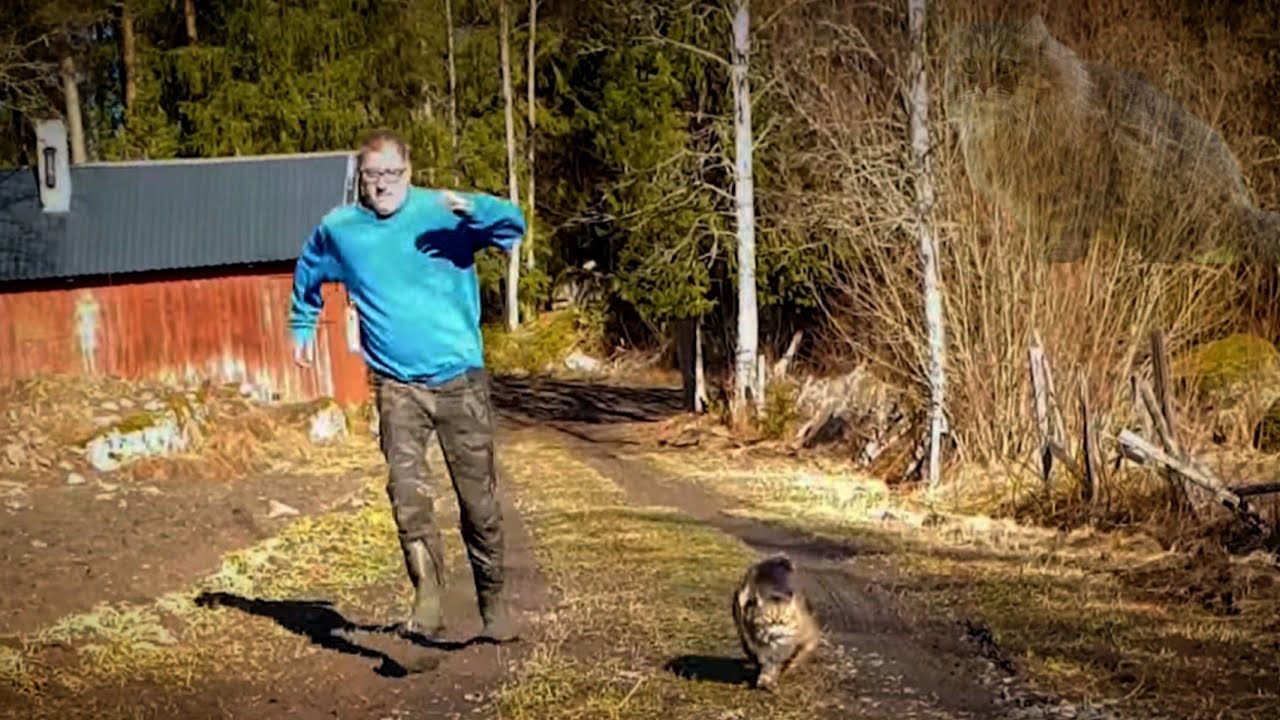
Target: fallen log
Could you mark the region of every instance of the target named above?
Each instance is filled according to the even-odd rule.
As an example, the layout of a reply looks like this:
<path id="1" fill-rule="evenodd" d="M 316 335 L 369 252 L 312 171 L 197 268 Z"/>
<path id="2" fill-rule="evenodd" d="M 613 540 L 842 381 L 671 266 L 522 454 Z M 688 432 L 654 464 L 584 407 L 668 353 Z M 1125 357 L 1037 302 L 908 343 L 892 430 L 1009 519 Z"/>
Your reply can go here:
<path id="1" fill-rule="evenodd" d="M 1266 524 L 1249 506 L 1247 502 L 1238 494 L 1229 490 L 1211 474 L 1188 461 L 1176 458 L 1129 430 L 1122 430 L 1117 437 L 1120 446 L 1125 455 L 1134 461 L 1143 464 L 1154 462 L 1161 465 L 1211 494 L 1226 507 L 1237 515 L 1246 525 L 1259 530 L 1265 530 Z"/>
<path id="2" fill-rule="evenodd" d="M 1229 487 L 1228 490 L 1241 497 L 1246 497 L 1270 494 L 1276 493 L 1280 493 L 1280 482 L 1247 485 L 1238 485 Z"/>

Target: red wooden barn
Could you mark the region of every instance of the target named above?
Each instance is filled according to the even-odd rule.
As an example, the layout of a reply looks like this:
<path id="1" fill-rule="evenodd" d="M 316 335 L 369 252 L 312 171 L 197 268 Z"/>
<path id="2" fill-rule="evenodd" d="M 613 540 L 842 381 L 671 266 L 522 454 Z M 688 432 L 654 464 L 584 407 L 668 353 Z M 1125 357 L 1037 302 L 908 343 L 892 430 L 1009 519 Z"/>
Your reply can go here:
<path id="1" fill-rule="evenodd" d="M 163 161 L 69 164 L 65 128 L 59 120 L 38 124 L 36 167 L 0 169 L 0 383 L 49 372 L 103 374 L 128 378 L 185 379 L 249 384 L 286 402 L 331 395 L 344 403 L 359 403 L 367 397 L 366 369 L 357 347 L 358 329 L 341 287 L 326 287 L 315 369 L 305 370 L 293 366 L 287 322 L 293 264 L 308 234 L 327 211 L 354 199 L 354 156 L 351 152 Z"/>

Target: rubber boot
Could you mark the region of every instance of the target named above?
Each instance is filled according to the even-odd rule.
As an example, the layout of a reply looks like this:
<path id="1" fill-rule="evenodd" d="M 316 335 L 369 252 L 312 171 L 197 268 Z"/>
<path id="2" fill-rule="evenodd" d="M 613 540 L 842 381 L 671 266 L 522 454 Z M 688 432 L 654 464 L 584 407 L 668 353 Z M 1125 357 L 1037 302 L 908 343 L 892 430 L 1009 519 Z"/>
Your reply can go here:
<path id="1" fill-rule="evenodd" d="M 443 582 L 442 559 L 431 552 L 427 542 L 419 539 L 404 544 L 402 548 L 409 577 L 414 587 L 414 598 L 412 608 L 408 618 L 401 623 L 400 628 L 402 632 L 419 634 L 428 637 L 437 635 L 444 631 L 445 626 L 441 604 L 441 594 Z"/>
<path id="2" fill-rule="evenodd" d="M 478 601 L 481 617 L 484 624 L 480 637 L 499 643 L 511 642 L 520 638 L 503 593 L 501 584 L 477 588 Z"/>

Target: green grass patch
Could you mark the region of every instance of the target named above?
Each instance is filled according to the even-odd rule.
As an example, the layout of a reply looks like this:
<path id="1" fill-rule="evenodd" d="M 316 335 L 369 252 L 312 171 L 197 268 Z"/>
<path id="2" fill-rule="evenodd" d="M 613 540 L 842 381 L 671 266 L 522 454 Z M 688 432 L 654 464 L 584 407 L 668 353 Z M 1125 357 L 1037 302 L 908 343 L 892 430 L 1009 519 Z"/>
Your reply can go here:
<path id="1" fill-rule="evenodd" d="M 500 691 L 497 704 L 500 718 L 543 718 L 719 718 L 744 717 L 805 718 L 819 716 L 833 696 L 834 677 L 819 663 L 807 665 L 784 680 L 785 702 L 744 686 L 706 680 L 682 679 L 663 667 L 681 656 L 709 656 L 731 660 L 741 657 L 729 610 L 729 597 L 741 573 L 757 556 L 739 542 L 665 508 L 639 508 L 626 505 L 624 491 L 561 448 L 522 442 L 504 452 L 508 481 L 518 488 L 521 505 L 533 534 L 538 562 L 562 601 L 540 621 L 546 636 L 517 676 Z"/>
<path id="2" fill-rule="evenodd" d="M 596 313 L 570 309 L 542 314 L 511 332 L 500 325 L 485 325 L 482 330 L 486 366 L 496 374 L 534 374 L 554 370 L 565 370 L 563 362 L 575 349 L 590 354 L 599 352 L 603 334 L 603 323 Z"/>

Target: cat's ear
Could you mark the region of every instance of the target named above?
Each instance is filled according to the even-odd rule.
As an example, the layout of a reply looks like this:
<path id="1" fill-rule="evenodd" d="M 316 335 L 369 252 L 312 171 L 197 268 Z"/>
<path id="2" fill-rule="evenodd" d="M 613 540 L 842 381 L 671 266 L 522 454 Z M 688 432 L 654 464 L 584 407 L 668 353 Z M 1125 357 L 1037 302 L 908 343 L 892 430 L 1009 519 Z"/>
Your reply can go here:
<path id="1" fill-rule="evenodd" d="M 1034 46 L 1040 46 L 1049 38 L 1049 32 L 1041 14 L 1038 12 L 1023 24 L 1022 31 L 1024 38 Z"/>

